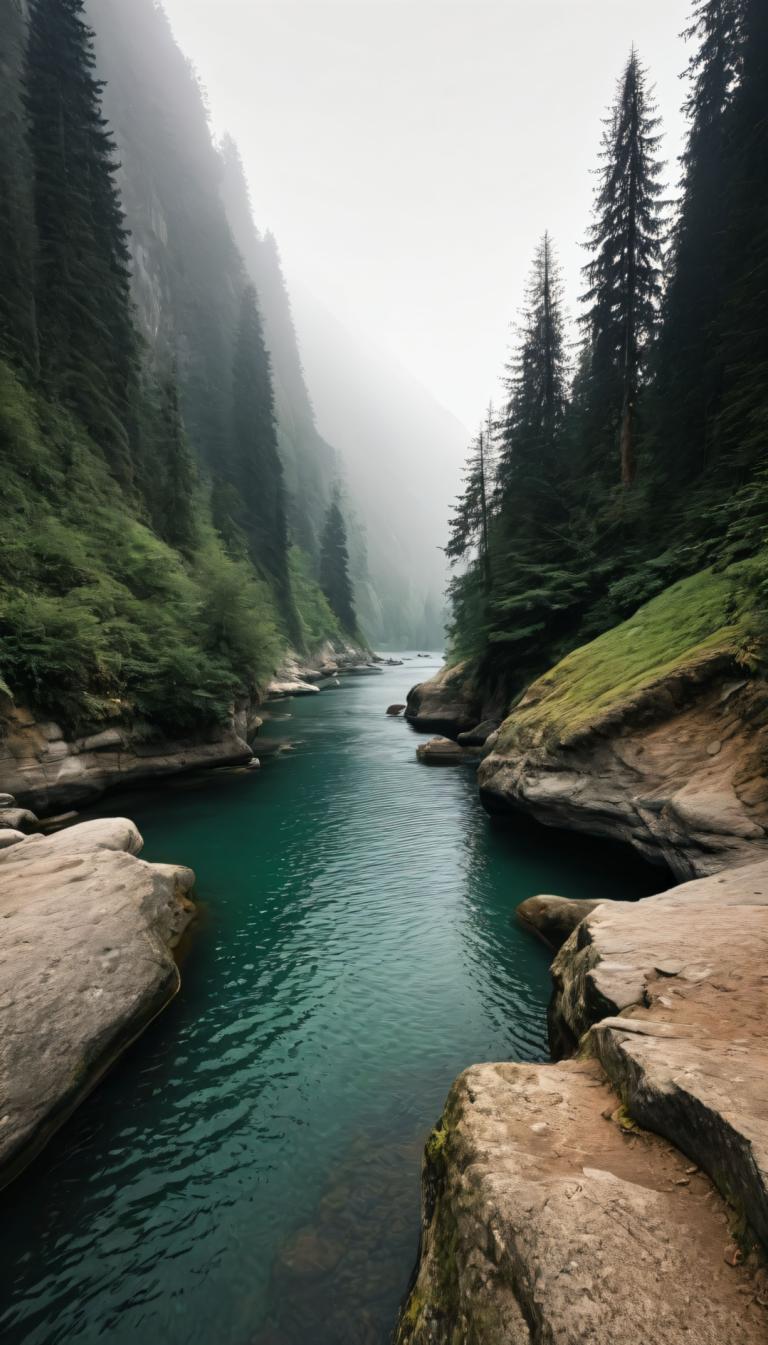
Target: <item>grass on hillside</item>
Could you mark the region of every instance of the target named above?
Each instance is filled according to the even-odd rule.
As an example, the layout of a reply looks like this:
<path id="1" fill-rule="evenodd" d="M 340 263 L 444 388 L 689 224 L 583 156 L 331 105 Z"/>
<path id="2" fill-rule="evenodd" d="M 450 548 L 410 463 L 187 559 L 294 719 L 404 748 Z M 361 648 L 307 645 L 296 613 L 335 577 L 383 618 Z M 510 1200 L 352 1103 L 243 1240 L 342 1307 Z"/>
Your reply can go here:
<path id="1" fill-rule="evenodd" d="M 630 619 L 575 650 L 533 684 L 504 725 L 499 750 L 512 746 L 519 732 L 542 731 L 563 741 L 626 703 L 647 685 L 721 652 L 745 658 L 751 630 L 750 562 L 718 572 L 708 569 L 675 584 L 639 609 Z"/>

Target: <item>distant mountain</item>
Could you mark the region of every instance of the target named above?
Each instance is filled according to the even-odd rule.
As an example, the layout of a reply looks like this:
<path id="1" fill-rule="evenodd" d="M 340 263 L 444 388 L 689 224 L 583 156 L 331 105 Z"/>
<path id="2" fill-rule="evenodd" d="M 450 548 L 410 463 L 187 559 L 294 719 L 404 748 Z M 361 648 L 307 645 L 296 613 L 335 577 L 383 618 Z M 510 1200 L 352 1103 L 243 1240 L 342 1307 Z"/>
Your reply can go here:
<path id="1" fill-rule="evenodd" d="M 303 366 L 319 432 L 342 453 L 349 492 L 364 531 L 370 582 L 358 596 L 363 624 L 373 642 L 383 645 L 409 647 L 415 644 L 442 645 L 444 597 L 448 569 L 441 548 L 445 545 L 450 507 L 458 492 L 469 435 L 467 429 L 414 378 L 383 351 L 352 333 L 300 284 L 291 284 L 291 300 Z"/>

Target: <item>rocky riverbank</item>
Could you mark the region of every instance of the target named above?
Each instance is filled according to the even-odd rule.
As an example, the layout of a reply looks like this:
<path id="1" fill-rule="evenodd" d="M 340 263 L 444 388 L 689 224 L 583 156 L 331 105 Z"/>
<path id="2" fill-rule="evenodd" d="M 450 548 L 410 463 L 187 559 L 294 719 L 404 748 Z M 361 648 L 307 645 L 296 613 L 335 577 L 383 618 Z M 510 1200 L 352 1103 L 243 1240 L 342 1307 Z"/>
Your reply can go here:
<path id="1" fill-rule="evenodd" d="M 0 913 L 3 935 L 0 945 L 0 1185 L 6 1184 L 25 1167 L 125 1049 L 174 996 L 181 981 L 172 952 L 195 912 L 189 896 L 195 877 L 188 868 L 145 863 L 137 857 L 143 842 L 135 826 L 124 818 L 83 823 L 51 836 L 20 836 L 0 851 Z"/>
<path id="2" fill-rule="evenodd" d="M 488 721 L 478 783 L 489 812 L 523 812 L 548 825 L 626 842 L 684 883 L 638 903 L 531 898 L 519 907 L 519 920 L 557 951 L 549 1022 L 553 1065 L 484 1065 L 471 1068 L 456 1083 L 424 1155 L 422 1244 L 416 1274 L 396 1332 L 397 1345 L 537 1345 L 556 1340 L 564 1345 L 666 1345 L 768 1342 L 768 1145 L 768 1054 L 765 1026 L 768 1003 L 768 684 L 745 665 L 742 630 L 727 624 L 727 605 L 718 596 L 720 576 L 678 584 L 622 625 L 570 655 L 527 689 L 494 732 L 495 705 L 484 702 L 476 671 L 463 664 L 411 692 L 408 715 L 416 728 L 466 735 L 468 721 Z M 701 613 L 689 599 L 703 589 L 707 600 Z"/>
<path id="3" fill-rule="evenodd" d="M 243 698 L 232 705 L 228 723 L 194 734 L 171 736 L 118 717 L 106 725 L 96 723 L 90 731 L 76 734 L 20 705 L 5 701 L 0 708 L 0 788 L 14 795 L 21 805 L 44 815 L 94 802 L 109 790 L 132 787 L 186 772 L 245 765 L 253 759 L 252 740 L 262 722 L 259 713 L 261 702 Z M 316 693 L 320 680 L 332 678 L 364 663 L 371 655 L 353 644 L 325 644 L 308 657 L 290 656 L 265 691 L 264 698 Z"/>
<path id="4" fill-rule="evenodd" d="M 552 1043 L 559 1065 L 476 1065 L 459 1078 L 427 1146 L 424 1165 L 422 1243 L 417 1275 L 397 1329 L 397 1345 L 450 1345 L 457 1339 L 480 1345 L 584 1344 L 670 1345 L 768 1341 L 768 1283 L 760 1249 L 768 1244 L 768 1063 L 765 1040 L 768 934 L 768 862 L 678 887 L 642 902 L 597 905 L 566 940 L 553 966 Z"/>

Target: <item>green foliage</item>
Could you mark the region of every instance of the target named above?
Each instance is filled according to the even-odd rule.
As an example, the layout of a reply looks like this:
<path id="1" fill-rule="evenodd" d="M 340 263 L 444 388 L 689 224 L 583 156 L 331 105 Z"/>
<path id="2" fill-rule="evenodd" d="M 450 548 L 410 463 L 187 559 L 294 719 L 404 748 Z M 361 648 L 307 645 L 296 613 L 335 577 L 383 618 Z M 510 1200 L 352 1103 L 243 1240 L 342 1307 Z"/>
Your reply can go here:
<path id="1" fill-rule="evenodd" d="M 137 339 L 131 318 L 128 240 L 115 184 L 114 144 L 101 114 L 101 86 L 95 74 L 92 36 L 83 19 L 83 0 L 35 0 L 31 7 L 24 79 L 33 172 L 36 237 L 35 284 L 41 367 L 49 391 L 74 409 L 105 451 L 116 474 L 125 482 L 131 481 L 134 466 L 132 445 L 134 400 L 137 389 Z"/>
<path id="2" fill-rule="evenodd" d="M 469 552 L 469 569 L 452 583 L 454 652 L 480 661 L 480 679 L 515 696 L 536 675 L 661 596 L 683 578 L 740 562 L 738 582 L 745 596 L 739 621 L 748 663 L 764 661 L 768 635 L 765 557 L 768 553 L 768 491 L 765 462 L 768 439 L 768 267 L 768 12 L 763 0 L 695 0 L 690 36 L 697 44 L 689 65 L 690 134 L 683 160 L 683 196 L 668 255 L 665 300 L 660 307 L 661 206 L 658 182 L 658 132 L 642 69 L 633 51 L 607 124 L 589 262 L 585 343 L 556 433 L 527 456 L 521 439 L 506 428 L 499 483 L 489 524 L 490 589 L 482 583 L 482 556 Z M 515 359 L 509 427 L 519 406 L 542 409 L 544 307 L 540 265 L 522 345 Z M 623 483 L 613 467 L 617 438 L 623 455 Z M 659 637 L 677 647 L 671 624 Z M 704 625 L 718 615 L 704 602 Z"/>
<path id="3" fill-rule="evenodd" d="M 314 576 L 310 557 L 297 546 L 293 546 L 289 554 L 291 585 L 301 627 L 302 646 L 307 650 L 314 650 L 327 640 L 339 640 L 342 636 L 341 627 L 326 597 Z"/>
<path id="4" fill-rule="evenodd" d="M 349 557 L 346 525 L 336 493 L 328 510 L 322 541 L 320 569 L 320 581 L 322 589 L 332 610 L 346 633 L 350 635 L 356 635 L 357 625 L 352 586 L 349 573 Z"/>
<path id="5" fill-rule="evenodd" d="M 132 511 L 95 446 L 70 414 L 35 396 L 0 361 L 0 448 L 4 461 L 4 505 L 0 521 L 0 672 L 17 697 L 75 728 L 117 715 L 142 720 L 170 732 L 196 729 L 225 720 L 235 694 L 264 685 L 279 660 L 283 645 L 273 599 L 248 562 L 228 557 L 200 502 L 195 520 L 196 547 L 187 561 L 149 530 Z"/>

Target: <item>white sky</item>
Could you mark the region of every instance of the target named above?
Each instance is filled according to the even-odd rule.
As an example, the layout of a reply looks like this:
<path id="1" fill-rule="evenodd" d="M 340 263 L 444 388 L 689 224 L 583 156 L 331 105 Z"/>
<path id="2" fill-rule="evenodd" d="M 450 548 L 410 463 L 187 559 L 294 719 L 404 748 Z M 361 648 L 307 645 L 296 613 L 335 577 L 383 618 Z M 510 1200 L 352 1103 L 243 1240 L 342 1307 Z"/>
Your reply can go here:
<path id="1" fill-rule="evenodd" d="M 600 132 L 600 120 L 632 41 L 649 68 L 666 129 L 664 155 L 676 180 L 686 46 L 677 36 L 687 23 L 691 0 L 163 0 L 178 39 L 205 83 L 215 129 L 229 129 L 240 145 L 251 187 L 257 223 L 277 234 L 288 280 L 299 277 L 344 324 L 388 350 L 472 430 L 496 387 L 535 244 L 546 227 L 553 233 L 564 265 L 569 306 L 575 310 Z"/>

